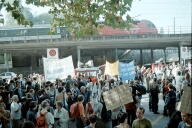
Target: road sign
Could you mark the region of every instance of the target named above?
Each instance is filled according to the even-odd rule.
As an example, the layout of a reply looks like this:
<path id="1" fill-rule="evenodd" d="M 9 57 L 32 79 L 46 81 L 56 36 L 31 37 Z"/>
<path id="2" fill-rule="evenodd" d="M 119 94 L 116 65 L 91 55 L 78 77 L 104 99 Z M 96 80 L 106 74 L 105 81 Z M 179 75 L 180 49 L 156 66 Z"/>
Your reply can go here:
<path id="1" fill-rule="evenodd" d="M 188 57 L 188 52 L 187 47 L 181 47 L 181 58 L 187 59 Z"/>
<path id="2" fill-rule="evenodd" d="M 58 59 L 58 48 L 49 48 L 51 49 L 47 49 L 47 58 L 52 59 Z"/>

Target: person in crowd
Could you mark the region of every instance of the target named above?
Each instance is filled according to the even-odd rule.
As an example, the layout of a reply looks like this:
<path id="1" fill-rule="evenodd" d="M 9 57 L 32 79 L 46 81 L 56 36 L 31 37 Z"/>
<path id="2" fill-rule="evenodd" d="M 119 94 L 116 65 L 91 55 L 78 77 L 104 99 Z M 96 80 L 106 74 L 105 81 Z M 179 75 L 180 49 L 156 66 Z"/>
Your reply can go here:
<path id="1" fill-rule="evenodd" d="M 167 122 L 167 127 L 164 128 L 177 128 L 180 122 L 182 121 L 181 116 L 181 112 L 179 111 L 175 111 L 169 119 L 168 124 Z"/>
<path id="2" fill-rule="evenodd" d="M 10 108 L 10 94 L 7 90 L 6 92 L 3 86 L 0 86 L 0 94 L 1 98 L 0 96 L 0 102 L 4 102 L 4 103 L 6 106 L 6 108 Z"/>
<path id="3" fill-rule="evenodd" d="M 133 121 L 132 128 L 152 128 L 152 125 L 150 121 L 144 117 L 145 110 L 144 107 L 140 106 L 137 108 L 136 117 L 137 115 L 137 119 Z"/>
<path id="4" fill-rule="evenodd" d="M 34 89 L 34 85 L 33 87 L 31 81 L 28 81 L 27 83 L 27 87 L 26 92 L 28 93 L 30 89 Z"/>
<path id="5" fill-rule="evenodd" d="M 50 84 L 50 88 L 47 94 L 48 94 L 51 100 L 50 99 L 51 103 L 51 106 L 55 108 L 55 98 L 58 93 L 58 91 L 55 87 L 55 85 L 56 84 L 52 83 Z"/>
<path id="6" fill-rule="evenodd" d="M 158 106 L 159 98 L 158 96 L 160 92 L 159 87 L 159 86 L 156 82 L 156 78 L 154 78 L 154 83 L 152 83 L 150 91 L 151 100 L 152 104 L 152 110 L 154 113 L 155 114 L 159 114 L 158 110 Z"/>
<path id="7" fill-rule="evenodd" d="M 37 99 L 37 97 L 35 95 L 35 90 L 34 89 L 30 89 L 29 92 L 32 96 L 32 99 L 36 101 Z"/>
<path id="8" fill-rule="evenodd" d="M 57 78 L 55 83 L 56 89 L 57 89 L 62 86 L 62 80 L 58 78 Z"/>
<path id="9" fill-rule="evenodd" d="M 112 128 L 112 119 L 111 118 L 112 114 L 111 110 L 107 110 L 106 105 L 104 101 L 103 95 L 103 91 L 101 94 L 101 101 L 102 105 L 101 116 L 102 121 L 105 123 L 105 128 Z"/>
<path id="10" fill-rule="evenodd" d="M 126 109 L 126 111 L 128 115 L 127 123 L 131 126 L 134 119 L 135 121 L 136 117 L 136 106 L 137 102 L 136 97 L 136 92 L 137 88 L 134 84 L 134 81 L 130 81 L 130 86 L 129 86 L 131 89 L 132 90 L 132 94 L 133 102 L 129 103 L 125 105 Z"/>
<path id="11" fill-rule="evenodd" d="M 68 106 L 66 92 L 65 93 L 64 88 L 61 86 L 59 87 L 58 88 L 58 92 L 59 92 L 56 96 L 56 101 L 62 101 L 63 105 L 64 108 L 68 111 L 70 107 L 71 106 Z"/>
<path id="12" fill-rule="evenodd" d="M 47 111 L 51 113 L 53 116 L 54 114 L 54 109 L 51 105 L 50 107 L 50 100 L 49 99 L 45 99 L 45 101 L 49 102 L 48 103 Z"/>
<path id="13" fill-rule="evenodd" d="M 54 112 L 54 116 L 55 122 L 54 128 L 68 128 L 69 116 L 68 111 L 67 110 L 63 108 L 63 102 L 61 101 L 57 101 L 56 104 L 56 108 Z"/>
<path id="14" fill-rule="evenodd" d="M 23 123 L 22 128 L 35 128 L 35 124 L 34 126 L 33 122 L 29 121 L 27 121 Z"/>
<path id="15" fill-rule="evenodd" d="M 73 81 L 71 75 L 68 75 L 67 77 L 66 88 L 66 92 L 69 92 L 70 90 L 70 84 L 75 84 L 75 83 L 74 79 Z"/>
<path id="16" fill-rule="evenodd" d="M 184 113 L 186 112 L 181 112 L 182 121 L 179 123 L 178 128 L 192 128 L 192 115 L 190 114 Z"/>
<path id="17" fill-rule="evenodd" d="M 25 81 L 23 77 L 23 74 L 19 74 L 18 79 L 21 83 L 21 88 L 24 89 L 25 89 Z"/>
<path id="18" fill-rule="evenodd" d="M 21 102 L 23 97 L 25 97 L 25 92 L 22 90 L 20 81 L 16 81 L 16 89 L 14 91 L 14 95 L 17 95 L 19 99 L 19 102 Z"/>
<path id="19" fill-rule="evenodd" d="M 1 103 L 0 104 L 0 118 L 2 126 L 2 128 L 11 128 L 12 127 L 11 124 L 11 118 L 10 111 L 8 110 L 6 110 L 6 108 L 5 104 Z"/>
<path id="20" fill-rule="evenodd" d="M 36 111 L 37 107 L 37 102 L 35 101 L 31 101 L 29 105 L 29 110 L 27 112 L 26 116 L 26 120 L 29 121 L 33 122 L 34 125 L 36 125 L 36 113 L 37 115 Z"/>
<path id="21" fill-rule="evenodd" d="M 20 123 L 21 115 L 21 104 L 16 103 L 19 101 L 18 95 L 13 95 L 12 98 L 13 102 L 11 104 L 11 115 L 12 127 L 15 128 L 20 128 L 20 125 L 21 121 Z"/>
<path id="22" fill-rule="evenodd" d="M 41 113 L 43 115 L 45 115 L 45 119 L 46 125 L 49 127 L 47 128 L 52 128 L 54 124 L 54 116 L 52 115 L 53 114 L 47 111 L 49 106 L 48 102 L 45 100 L 41 103 L 41 105 L 42 109 L 37 113 L 37 120 L 39 116 L 40 118 Z M 46 116 L 45 114 L 46 112 Z"/>
<path id="23" fill-rule="evenodd" d="M 185 76 L 182 76 L 180 69 L 178 72 L 177 70 L 177 75 L 175 77 L 175 85 L 176 89 L 177 101 L 181 100 L 180 99 L 181 92 L 182 88 L 181 85 L 182 87 L 182 81 L 184 77 Z"/>
<path id="24" fill-rule="evenodd" d="M 78 77 L 77 80 L 78 86 L 79 84 L 79 88 L 80 90 L 83 85 L 85 88 L 85 86 L 84 82 L 82 82 L 80 77 Z"/>
<path id="25" fill-rule="evenodd" d="M 115 127 L 116 128 L 129 128 L 129 125 L 127 123 L 127 117 L 128 117 L 126 112 L 120 112 L 117 116 L 117 118 L 120 124 Z"/>
<path id="26" fill-rule="evenodd" d="M 97 116 L 93 114 L 92 113 L 89 117 L 89 119 L 90 125 L 89 125 L 84 128 L 96 128 L 97 118 Z"/>
<path id="27" fill-rule="evenodd" d="M 167 79 L 165 82 L 165 85 L 163 87 L 163 99 L 165 102 L 165 98 L 166 94 L 169 90 L 168 86 L 169 82 Z M 167 110 L 164 105 L 163 115 L 165 116 L 169 115 L 167 114 Z"/>
<path id="28" fill-rule="evenodd" d="M 15 84 L 14 80 L 10 80 L 9 84 L 6 86 L 5 85 L 5 90 L 9 91 L 13 91 L 15 88 Z"/>
<path id="29" fill-rule="evenodd" d="M 84 128 L 86 125 L 85 116 L 83 103 L 84 99 L 84 96 L 82 95 L 78 95 L 78 107 L 79 109 L 80 117 L 75 119 L 75 123 L 77 128 Z"/>
<path id="30" fill-rule="evenodd" d="M 42 90 L 41 88 L 41 92 L 40 90 L 41 94 L 38 100 L 38 104 L 42 104 L 40 103 L 46 99 L 49 99 L 50 100 L 49 94 L 48 96 L 47 93 L 47 89 L 43 88 Z"/>
<path id="31" fill-rule="evenodd" d="M 85 86 L 82 86 L 80 90 L 81 92 L 80 91 L 81 95 L 82 95 L 84 96 L 84 100 L 83 104 L 84 108 L 86 107 L 86 104 L 88 100 L 87 101 L 88 97 L 87 96 L 88 92 L 87 94 Z"/>
<path id="32" fill-rule="evenodd" d="M 92 104 L 92 96 L 90 96 L 90 102 L 87 102 L 85 110 L 85 117 L 88 119 L 90 115 L 94 113 L 93 108 L 91 102 Z M 89 123 L 88 120 L 87 123 Z"/>
<path id="33" fill-rule="evenodd" d="M 173 85 L 170 83 L 168 85 L 169 90 L 166 94 L 165 99 L 165 106 L 168 111 L 168 116 L 171 117 L 175 110 L 176 104 L 176 93 L 175 93 Z"/>
<path id="34" fill-rule="evenodd" d="M 25 120 L 26 118 L 26 114 L 29 109 L 29 105 L 32 100 L 33 102 L 32 95 L 29 93 L 27 93 L 26 96 L 25 100 L 26 99 L 24 102 L 22 102 L 21 112 L 22 110 L 22 116 Z M 24 99 L 24 98 L 23 97 L 23 99 Z"/>

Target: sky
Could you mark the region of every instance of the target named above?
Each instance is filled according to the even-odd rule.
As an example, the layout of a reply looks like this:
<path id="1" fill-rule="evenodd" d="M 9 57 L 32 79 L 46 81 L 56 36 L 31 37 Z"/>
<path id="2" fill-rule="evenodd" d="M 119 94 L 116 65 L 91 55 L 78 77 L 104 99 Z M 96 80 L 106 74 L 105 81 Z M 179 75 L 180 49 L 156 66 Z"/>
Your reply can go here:
<path id="1" fill-rule="evenodd" d="M 175 32 L 178 33 L 186 32 L 191 33 L 191 28 L 192 20 L 191 22 L 192 14 L 192 0 L 139 0 L 134 0 L 133 4 L 132 5 L 131 12 L 129 13 L 131 16 L 132 17 L 139 15 L 141 15 L 135 18 L 140 20 L 144 19 L 149 20 L 154 23 L 156 27 L 157 27 L 159 31 L 162 26 L 164 30 L 164 32 L 168 32 L 168 28 L 171 34 L 172 32 L 173 34 L 174 26 L 174 17 L 175 19 Z"/>
<path id="2" fill-rule="evenodd" d="M 192 14 L 192 0 L 133 0 L 131 11 L 127 13 L 132 17 L 135 17 L 135 19 L 141 20 L 143 19 L 148 20 L 154 23 L 154 25 L 158 28 L 159 32 L 162 26 L 163 27 L 164 33 L 173 33 L 174 31 L 174 22 L 175 24 L 175 33 L 191 33 L 191 28 L 192 20 L 191 22 Z M 43 13 L 48 11 L 50 9 L 47 7 L 45 8 L 37 7 L 30 5 L 23 5 L 31 8 L 33 15 Z"/>

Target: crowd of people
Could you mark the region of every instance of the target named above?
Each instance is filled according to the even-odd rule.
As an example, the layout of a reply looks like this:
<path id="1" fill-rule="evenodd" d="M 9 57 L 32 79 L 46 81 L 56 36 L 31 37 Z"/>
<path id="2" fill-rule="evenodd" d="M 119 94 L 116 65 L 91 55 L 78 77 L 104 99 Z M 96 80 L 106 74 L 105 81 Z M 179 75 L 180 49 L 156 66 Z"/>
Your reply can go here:
<path id="1" fill-rule="evenodd" d="M 8 81 L 7 79 L 0 80 L 0 126 L 3 128 L 39 128 L 43 127 L 50 128 L 69 128 L 69 122 L 74 121 L 77 128 L 132 128 L 153 128 L 150 120 L 144 117 L 145 109 L 148 109 L 140 105 L 143 93 L 149 94 L 149 110 L 155 114 L 159 114 L 158 107 L 159 93 L 163 94 L 163 99 L 165 102 L 163 114 L 165 116 L 169 116 L 170 118 L 167 128 L 188 128 L 192 127 L 192 118 L 191 113 L 188 113 L 176 111 L 176 105 L 180 100 L 183 93 L 183 86 L 191 86 L 192 79 L 190 66 L 187 68 L 177 64 L 177 65 L 173 63 L 168 65 L 164 64 L 159 65 L 157 64 L 152 68 L 141 67 L 135 66 L 135 79 L 129 81 L 127 86 L 131 87 L 133 102 L 118 107 L 118 108 L 111 110 L 107 110 L 103 95 L 103 93 L 118 86 L 125 84 L 118 75 L 112 76 L 101 74 L 100 72 L 97 78 L 97 82 L 93 82 L 90 76 L 87 80 L 84 74 L 78 74 L 75 78 L 70 75 L 64 80 L 57 79 L 53 82 L 49 81 L 44 81 L 35 73 L 25 77 L 21 75 Z"/>

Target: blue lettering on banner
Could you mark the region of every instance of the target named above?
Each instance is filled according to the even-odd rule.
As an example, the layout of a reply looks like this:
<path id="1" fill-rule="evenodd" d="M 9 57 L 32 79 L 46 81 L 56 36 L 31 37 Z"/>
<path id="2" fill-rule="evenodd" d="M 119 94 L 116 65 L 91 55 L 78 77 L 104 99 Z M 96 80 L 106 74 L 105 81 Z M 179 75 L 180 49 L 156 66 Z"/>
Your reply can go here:
<path id="1" fill-rule="evenodd" d="M 134 64 L 134 60 L 129 63 L 127 63 L 119 62 L 119 74 L 122 79 L 122 81 L 131 80 L 135 78 L 135 71 Z"/>

